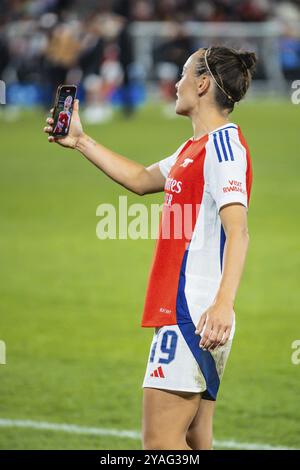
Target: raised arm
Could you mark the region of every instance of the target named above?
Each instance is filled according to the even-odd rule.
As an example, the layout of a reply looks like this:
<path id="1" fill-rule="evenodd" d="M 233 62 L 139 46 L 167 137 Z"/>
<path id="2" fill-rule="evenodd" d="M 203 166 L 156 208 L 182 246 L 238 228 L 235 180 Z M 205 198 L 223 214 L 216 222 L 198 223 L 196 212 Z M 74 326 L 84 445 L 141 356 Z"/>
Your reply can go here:
<path id="1" fill-rule="evenodd" d="M 55 138 L 49 135 L 48 140 L 50 143 L 55 142 L 65 147 L 77 150 L 88 160 L 112 179 L 124 187 L 133 192 L 140 195 L 162 191 L 164 189 L 165 179 L 161 172 L 157 162 L 148 167 L 118 154 L 98 143 L 84 133 L 80 120 L 79 113 L 79 101 L 75 100 L 71 124 L 68 136 L 61 138 Z M 49 134 L 52 132 L 53 118 L 51 117 L 47 119 L 47 125 L 43 131 Z M 52 116 L 53 110 L 50 111 Z"/>

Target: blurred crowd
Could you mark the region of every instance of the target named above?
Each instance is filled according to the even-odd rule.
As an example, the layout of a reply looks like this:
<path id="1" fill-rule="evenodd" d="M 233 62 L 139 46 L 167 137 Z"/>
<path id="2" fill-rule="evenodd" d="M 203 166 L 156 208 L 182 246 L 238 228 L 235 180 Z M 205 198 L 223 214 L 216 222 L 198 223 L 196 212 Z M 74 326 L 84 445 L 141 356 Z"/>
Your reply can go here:
<path id="1" fill-rule="evenodd" d="M 299 17 L 300 0 L 184 0 L 0 0 L 0 17 L 5 21 L 17 20 L 23 17 L 35 17 L 48 12 L 59 14 L 65 13 L 69 10 L 85 15 L 91 12 L 105 13 L 114 12 L 122 15 L 133 21 L 161 21 L 172 20 L 185 21 L 189 20 L 194 21 L 264 21 L 277 16 Z"/>
<path id="2" fill-rule="evenodd" d="M 187 58 L 196 48 L 195 42 L 187 36 L 182 26 L 185 21 L 197 21 L 224 22 L 232 21 L 259 22 L 277 19 L 287 24 L 291 21 L 300 23 L 300 0 L 290 1 L 256 0 L 213 0 L 65 0 L 0 0 L 0 78 L 14 90 L 10 95 L 20 97 L 26 102 L 31 96 L 32 100 L 43 101 L 47 105 L 53 98 L 53 93 L 59 83 L 75 83 L 80 85 L 80 90 L 89 106 L 87 119 L 96 121 L 106 117 L 111 111 L 103 105 L 113 99 L 119 101 L 127 115 L 132 112 L 136 103 L 144 97 L 142 88 L 143 70 L 134 61 L 134 46 L 130 32 L 130 26 L 133 21 L 162 21 L 171 23 L 170 37 L 155 43 L 152 52 L 153 63 L 157 65 L 151 78 L 158 80 L 162 94 L 166 100 L 173 98 L 174 92 L 173 87 Z M 286 27 L 286 32 L 281 39 L 281 65 L 287 78 L 292 79 L 300 76 L 300 42 L 298 34 Z M 17 85 L 28 85 L 22 97 L 21 88 Z"/>

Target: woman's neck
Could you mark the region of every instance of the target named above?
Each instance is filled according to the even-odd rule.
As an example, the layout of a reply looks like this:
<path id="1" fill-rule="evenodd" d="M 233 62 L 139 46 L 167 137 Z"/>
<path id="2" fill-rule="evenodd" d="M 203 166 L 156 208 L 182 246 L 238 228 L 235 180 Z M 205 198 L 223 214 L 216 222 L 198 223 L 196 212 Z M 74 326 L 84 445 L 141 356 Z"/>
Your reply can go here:
<path id="1" fill-rule="evenodd" d="M 208 110 L 204 113 L 199 113 L 195 116 L 191 116 L 193 129 L 194 133 L 194 138 L 195 140 L 200 138 L 212 131 L 227 124 L 229 121 L 229 117 L 228 113 L 221 113 L 212 109 L 213 110 Z"/>

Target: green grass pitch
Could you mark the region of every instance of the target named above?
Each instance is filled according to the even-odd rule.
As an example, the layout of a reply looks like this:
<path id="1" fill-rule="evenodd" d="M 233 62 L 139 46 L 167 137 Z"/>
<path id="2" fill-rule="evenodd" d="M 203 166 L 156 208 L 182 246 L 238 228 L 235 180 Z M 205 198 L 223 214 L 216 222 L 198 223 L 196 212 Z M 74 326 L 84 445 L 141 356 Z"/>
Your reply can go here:
<path id="1" fill-rule="evenodd" d="M 23 419 L 125 430 L 140 430 L 142 381 L 153 330 L 139 328 L 154 240 L 99 240 L 96 236 L 96 207 L 103 202 L 117 203 L 119 195 L 129 195 L 129 202 L 162 202 L 162 193 L 139 198 L 112 182 L 77 153 L 48 144 L 42 130 L 45 116 L 40 112 L 26 112 L 15 122 L 0 121 L 1 145 L 1 232 L 0 296 L 1 308 L 0 337 L 7 345 L 7 365 L 0 365 L 0 419 Z M 249 217 L 250 244 L 246 268 L 236 302 L 237 326 L 235 340 L 220 391 L 215 421 L 215 439 L 293 447 L 300 447 L 300 419 L 299 396 L 300 367 L 291 363 L 291 342 L 300 338 L 299 259 L 299 107 L 286 102 L 257 101 L 241 104 L 231 118 L 240 124 L 252 151 L 254 179 Z M 86 131 L 105 145 L 133 159 L 149 164 L 171 154 L 181 142 L 191 135 L 190 123 L 184 118 L 166 120 L 158 107 L 148 105 L 127 122 L 117 113 L 113 121 L 104 125 L 87 127 Z M 61 432 L 8 428 L 0 428 L 0 449 L 140 449 L 139 440 L 106 436 L 83 436 Z"/>

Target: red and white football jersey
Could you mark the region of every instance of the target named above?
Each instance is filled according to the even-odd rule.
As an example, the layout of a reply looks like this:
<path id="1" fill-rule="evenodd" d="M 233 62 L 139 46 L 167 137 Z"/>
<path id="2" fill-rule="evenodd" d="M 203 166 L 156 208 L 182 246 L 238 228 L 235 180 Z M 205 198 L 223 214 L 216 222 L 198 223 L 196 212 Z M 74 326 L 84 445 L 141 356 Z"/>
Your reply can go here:
<path id="1" fill-rule="evenodd" d="M 159 162 L 160 171 L 166 177 L 165 190 L 165 197 L 160 225 L 159 236 L 157 241 L 148 284 L 142 322 L 142 327 L 155 327 L 193 322 L 197 324 L 203 311 L 211 305 L 217 292 L 221 279 L 224 247 L 226 239 L 219 213 L 222 206 L 231 203 L 240 203 L 248 209 L 252 180 L 252 170 L 249 149 L 239 127 L 233 123 L 229 123 L 196 140 L 190 139 L 186 142 L 171 156 Z"/>

